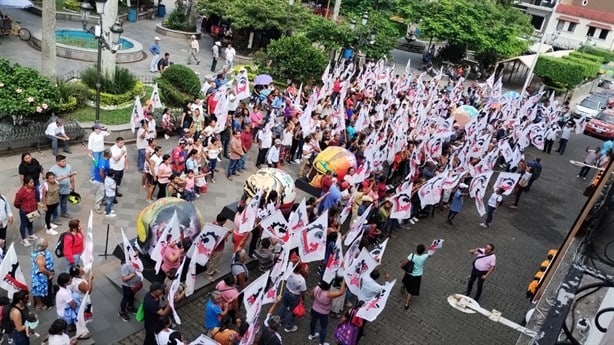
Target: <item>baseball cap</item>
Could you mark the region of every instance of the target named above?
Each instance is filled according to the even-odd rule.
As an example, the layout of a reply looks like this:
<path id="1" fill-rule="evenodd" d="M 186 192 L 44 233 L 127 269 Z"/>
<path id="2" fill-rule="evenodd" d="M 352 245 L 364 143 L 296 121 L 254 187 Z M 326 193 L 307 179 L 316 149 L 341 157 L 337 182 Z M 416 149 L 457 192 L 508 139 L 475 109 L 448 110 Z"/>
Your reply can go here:
<path id="1" fill-rule="evenodd" d="M 156 37 L 154 37 L 155 42 L 156 41 L 160 41 L 160 39 L 157 35 Z"/>
<path id="2" fill-rule="evenodd" d="M 99 124 L 94 124 L 92 127 L 92 129 L 102 129 L 102 126 Z"/>
<path id="3" fill-rule="evenodd" d="M 373 202 L 373 198 L 371 196 L 367 195 L 365 196 L 363 196 L 362 199 L 363 202 L 367 201 L 368 202 Z"/>
<path id="4" fill-rule="evenodd" d="M 215 45 L 220 46 L 221 46 L 221 42 L 217 41 L 216 40 Z"/>
<path id="5" fill-rule="evenodd" d="M 194 39 L 197 37 L 195 35 L 191 35 L 191 38 Z"/>
<path id="6" fill-rule="evenodd" d="M 281 144 L 281 140 L 279 139 L 275 139 L 274 144 L 277 144 L 275 145 L 280 144 Z"/>
<path id="7" fill-rule="evenodd" d="M 468 185 L 464 183 L 460 183 L 459 186 L 461 188 L 468 188 Z"/>

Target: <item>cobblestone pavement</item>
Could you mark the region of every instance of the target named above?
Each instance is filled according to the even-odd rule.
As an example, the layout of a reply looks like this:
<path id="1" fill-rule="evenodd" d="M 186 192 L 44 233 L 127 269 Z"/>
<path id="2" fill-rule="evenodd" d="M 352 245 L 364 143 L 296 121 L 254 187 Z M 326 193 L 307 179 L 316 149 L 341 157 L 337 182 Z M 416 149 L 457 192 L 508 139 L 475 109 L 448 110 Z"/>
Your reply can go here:
<path id="1" fill-rule="evenodd" d="M 377 320 L 367 325 L 366 334 L 361 343 L 368 344 L 513 344 L 519 333 L 474 314 L 464 314 L 450 307 L 445 299 L 452 293 L 464 293 L 470 271 L 472 259 L 467 250 L 488 243 L 494 243 L 497 256 L 497 270 L 484 284 L 484 292 L 480 301 L 482 308 L 500 310 L 505 318 L 520 322 L 530 305 L 525 295 L 527 285 L 545 257 L 548 249 L 558 247 L 585 201 L 582 192 L 589 181 L 576 180 L 577 168 L 569 164 L 569 160 L 583 158 L 583 149 L 588 145 L 598 144 L 597 140 L 584 136 L 574 136 L 571 150 L 564 155 L 546 155 L 530 149 L 526 154 L 528 158 L 542 157 L 544 171 L 529 193 L 523 194 L 518 210 L 508 208 L 512 201 L 506 198 L 503 205 L 495 214 L 494 224 L 487 230 L 478 226 L 479 220 L 472 201 L 468 199 L 462 212 L 456 217 L 456 225 L 453 229 L 443 226 L 447 210 L 436 212 L 433 218 L 421 219 L 416 225 L 404 226 L 388 244 L 381 270 L 389 273 L 392 279 L 398 279 L 397 288 L 403 275 L 397 263 L 420 243 L 429 244 L 433 239 L 441 238 L 445 240 L 443 248 L 427 262 L 422 282 L 421 295 L 412 299 L 409 310 L 403 309 L 404 299 L 398 288 L 394 289 L 384 311 Z M 205 292 L 201 291 L 198 296 L 191 299 L 178 309 L 183 322 L 179 329 L 191 340 L 203 331 Z M 284 344 L 308 344 L 309 316 L 298 321 L 299 331 L 290 334 L 282 333 Z M 135 333 L 118 344 L 141 344 L 142 333 Z M 332 330 L 337 322 L 331 319 L 327 341 L 332 342 Z M 317 282 L 313 273 L 307 285 L 312 288 Z"/>

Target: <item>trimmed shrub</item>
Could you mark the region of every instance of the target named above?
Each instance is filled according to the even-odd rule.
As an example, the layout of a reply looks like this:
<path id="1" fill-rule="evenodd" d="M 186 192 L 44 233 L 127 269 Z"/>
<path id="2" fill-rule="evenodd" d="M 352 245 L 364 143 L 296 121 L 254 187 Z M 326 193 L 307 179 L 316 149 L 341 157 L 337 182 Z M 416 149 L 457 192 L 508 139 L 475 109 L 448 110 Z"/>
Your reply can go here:
<path id="1" fill-rule="evenodd" d="M 173 10 L 163 22 L 163 26 L 170 29 L 175 30 L 191 32 L 196 31 L 196 27 L 193 25 L 190 27 L 188 27 L 188 19 L 186 15 L 186 10 L 182 2 L 177 2 L 178 6 Z"/>
<path id="2" fill-rule="evenodd" d="M 182 65 L 175 64 L 168 67 L 157 80 L 158 85 L 160 89 L 161 100 L 168 106 L 183 106 L 186 100 L 191 100 L 199 96 L 201 86 L 199 78 L 194 71 L 187 67 Z"/>
<path id="3" fill-rule="evenodd" d="M 583 69 L 582 65 L 574 61 L 554 57 L 544 56 L 540 56 L 535 67 L 534 73 L 543 79 L 545 84 L 554 86 L 557 88 L 565 88 L 569 89 L 579 84 L 584 80 L 583 73 Z"/>
<path id="4" fill-rule="evenodd" d="M 142 95 L 144 86 L 139 80 L 135 85 L 133 89 L 123 93 L 119 94 L 113 94 L 101 92 L 101 97 L 100 99 L 101 105 L 107 106 L 114 105 L 122 105 L 128 103 L 133 102 L 136 95 Z M 96 89 L 88 89 L 89 95 L 89 100 L 95 100 L 96 94 Z"/>
<path id="5" fill-rule="evenodd" d="M 613 61 L 614 61 L 614 52 L 609 51 L 601 48 L 591 47 L 583 47 L 582 50 L 583 53 L 601 57 L 602 61 L 602 63 L 607 63 Z"/>
<path id="6" fill-rule="evenodd" d="M 588 79 L 593 78 L 599 73 L 600 65 L 599 63 L 579 57 L 570 55 L 568 56 L 564 56 L 562 59 L 578 63 L 582 67 L 582 71 L 583 77 Z"/>
<path id="7" fill-rule="evenodd" d="M 591 54 L 578 51 L 574 51 L 569 54 L 569 56 L 583 59 L 591 61 L 600 65 L 603 63 L 603 58 L 599 56 Z"/>

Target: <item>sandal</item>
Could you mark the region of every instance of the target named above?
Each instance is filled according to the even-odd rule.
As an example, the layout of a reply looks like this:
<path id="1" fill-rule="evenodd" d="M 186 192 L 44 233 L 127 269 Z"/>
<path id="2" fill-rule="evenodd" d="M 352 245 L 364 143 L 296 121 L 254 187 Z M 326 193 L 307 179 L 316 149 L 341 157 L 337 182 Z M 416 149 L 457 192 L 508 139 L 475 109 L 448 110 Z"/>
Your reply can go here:
<path id="1" fill-rule="evenodd" d="M 53 308 L 53 306 L 46 306 L 42 308 L 45 310 L 52 310 Z"/>
<path id="2" fill-rule="evenodd" d="M 91 338 L 91 333 L 88 332 L 87 334 L 79 336 L 80 337 L 76 337 L 78 338 L 76 339 L 83 340 Z"/>

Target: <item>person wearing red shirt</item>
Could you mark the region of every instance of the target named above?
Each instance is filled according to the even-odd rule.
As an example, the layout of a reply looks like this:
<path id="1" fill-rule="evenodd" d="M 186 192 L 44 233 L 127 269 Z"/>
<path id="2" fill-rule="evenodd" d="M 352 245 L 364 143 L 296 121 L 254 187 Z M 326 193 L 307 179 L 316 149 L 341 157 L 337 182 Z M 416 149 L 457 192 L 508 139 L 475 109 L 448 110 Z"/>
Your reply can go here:
<path id="1" fill-rule="evenodd" d="M 26 176 L 23 180 L 23 186 L 18 191 L 15 196 L 14 205 L 19 210 L 20 222 L 20 226 L 21 244 L 28 248 L 31 244 L 29 240 L 33 240 L 37 238 L 33 235 L 33 223 L 28 219 L 27 214 L 38 210 L 36 197 L 35 186 L 33 178 Z"/>
<path id="2" fill-rule="evenodd" d="M 72 219 L 68 224 L 69 228 L 68 235 L 64 236 L 63 251 L 64 257 L 68 264 L 69 268 L 76 265 L 79 265 L 80 257 L 83 252 L 84 248 L 84 235 L 80 223 L 79 219 Z"/>
<path id="3" fill-rule="evenodd" d="M 215 94 L 211 94 L 207 99 L 207 112 L 209 116 L 209 118 L 211 118 L 215 116 L 214 113 L 218 102 L 215 98 Z"/>
<path id="4" fill-rule="evenodd" d="M 242 172 L 245 168 L 245 163 L 248 153 L 251 148 L 253 143 L 252 140 L 252 136 L 249 124 L 243 124 L 243 129 L 240 134 L 240 138 L 244 153 L 239 160 L 237 167 L 237 172 Z"/>
<path id="5" fill-rule="evenodd" d="M 185 169 L 185 163 L 188 153 L 186 149 L 187 145 L 187 141 L 183 138 L 179 140 L 178 146 L 173 149 L 172 154 L 172 171 L 177 174 L 183 173 Z"/>
<path id="6" fill-rule="evenodd" d="M 326 194 L 329 190 L 333 182 L 333 176 L 332 171 L 328 170 L 327 170 L 325 175 L 322 177 L 321 182 L 321 187 L 322 195 Z"/>

